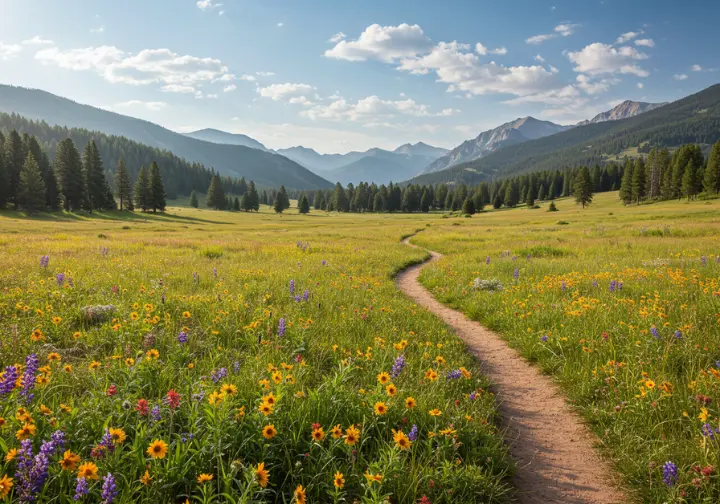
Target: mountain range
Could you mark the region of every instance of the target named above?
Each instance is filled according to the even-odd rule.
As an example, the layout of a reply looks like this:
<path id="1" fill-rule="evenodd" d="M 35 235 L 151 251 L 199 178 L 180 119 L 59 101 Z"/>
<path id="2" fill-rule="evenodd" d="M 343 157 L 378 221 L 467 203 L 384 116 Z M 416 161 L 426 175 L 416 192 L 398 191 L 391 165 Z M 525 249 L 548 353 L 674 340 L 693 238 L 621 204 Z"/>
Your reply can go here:
<path id="1" fill-rule="evenodd" d="M 30 119 L 41 120 L 53 125 L 80 128 L 123 137 L 156 148 L 169 151 L 181 158 L 213 168 L 221 174 L 236 177 L 243 176 L 259 185 L 276 187 L 283 184 L 288 188 L 301 189 L 314 189 L 332 186 L 328 181 L 284 156 L 239 144 L 214 143 L 180 134 L 152 123 L 79 103 L 39 90 L 4 85 L 0 85 L 0 112 L 15 113 Z"/>
<path id="2" fill-rule="evenodd" d="M 626 100 L 608 111 L 600 113 L 593 118 L 592 119 L 583 121 L 577 124 L 577 126 L 624 119 L 644 113 L 666 105 L 668 103 L 655 103 L 637 102 Z"/>

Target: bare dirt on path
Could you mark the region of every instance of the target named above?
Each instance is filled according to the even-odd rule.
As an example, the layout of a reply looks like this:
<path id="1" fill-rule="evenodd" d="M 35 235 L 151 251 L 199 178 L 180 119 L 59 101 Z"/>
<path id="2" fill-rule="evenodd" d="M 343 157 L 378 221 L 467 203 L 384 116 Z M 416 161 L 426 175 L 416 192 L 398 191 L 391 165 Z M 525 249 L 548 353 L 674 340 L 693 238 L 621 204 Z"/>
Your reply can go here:
<path id="1" fill-rule="evenodd" d="M 496 334 L 461 313 L 438 302 L 418 281 L 421 269 L 442 256 L 430 251 L 432 257 L 427 262 L 407 268 L 396 277 L 397 287 L 417 303 L 443 319 L 463 339 L 480 362 L 483 372 L 492 382 L 499 400 L 498 404 L 511 454 L 517 465 L 517 473 L 514 481 L 518 501 L 523 504 L 611 504 L 633 502 L 619 487 L 619 479 L 593 448 L 594 436 L 568 406 L 560 389 L 550 378 L 531 365 Z M 407 238 L 404 243 L 414 247 Z"/>

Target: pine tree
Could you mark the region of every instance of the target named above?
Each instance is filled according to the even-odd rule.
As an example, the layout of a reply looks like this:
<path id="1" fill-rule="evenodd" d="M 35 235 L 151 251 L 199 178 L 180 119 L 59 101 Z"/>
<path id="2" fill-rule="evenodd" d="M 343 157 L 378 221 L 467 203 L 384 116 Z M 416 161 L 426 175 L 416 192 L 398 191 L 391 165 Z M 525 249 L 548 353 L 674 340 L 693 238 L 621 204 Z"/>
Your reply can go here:
<path id="1" fill-rule="evenodd" d="M 223 186 L 219 174 L 214 174 L 207 192 L 206 204 L 209 208 L 213 208 L 217 210 L 223 210 L 226 206 L 226 199 Z"/>
<path id="2" fill-rule="evenodd" d="M 720 140 L 714 144 L 714 145 L 708 159 L 708 163 L 705 169 L 703 183 L 704 191 L 708 194 L 716 194 L 720 192 Z"/>
<path id="3" fill-rule="evenodd" d="M 308 214 L 310 211 L 310 204 L 308 198 L 306 194 L 303 194 L 300 199 L 299 202 L 298 206 L 298 210 L 300 214 Z"/>
<path id="4" fill-rule="evenodd" d="M 547 199 L 553 201 L 556 197 L 557 193 L 556 184 L 554 180 L 550 185 L 550 187 L 548 191 Z"/>
<path id="5" fill-rule="evenodd" d="M 45 189 L 45 185 L 38 165 L 32 153 L 29 153 L 27 158 L 20 173 L 18 186 L 17 197 L 19 206 L 30 214 L 32 214 L 44 207 L 46 202 Z"/>
<path id="6" fill-rule="evenodd" d="M 504 202 L 505 206 L 512 208 L 518 204 L 519 200 L 519 190 L 517 181 L 512 180 L 507 183 L 504 198 Z"/>
<path id="7" fill-rule="evenodd" d="M 32 154 L 37 163 L 45 185 L 45 198 L 46 196 L 45 206 L 53 211 L 59 209 L 59 190 L 53 169 L 47 154 L 40 145 L 35 136 L 31 136 L 27 134 L 23 134 L 24 151 Z"/>
<path id="8" fill-rule="evenodd" d="M 547 211 L 550 212 L 555 212 L 559 210 L 557 208 L 554 201 L 551 201 L 550 205 L 549 206 Z"/>
<path id="9" fill-rule="evenodd" d="M 282 208 L 284 210 L 286 210 L 290 208 L 290 201 L 286 190 L 284 186 L 285 185 L 281 185 L 277 195 L 281 198 Z"/>
<path id="10" fill-rule="evenodd" d="M 632 174 L 632 200 L 639 204 L 642 199 L 646 196 L 646 181 L 645 179 L 646 175 L 644 162 L 642 158 L 638 158 L 635 162 Z"/>
<path id="11" fill-rule="evenodd" d="M 60 190 L 63 197 L 63 206 L 66 211 L 75 211 L 81 208 L 85 201 L 85 179 L 83 175 L 82 164 L 79 154 L 72 140 L 68 138 L 60 142 L 57 149 L 55 157 L 55 172 Z"/>
<path id="12" fill-rule="evenodd" d="M 475 213 L 475 207 L 472 198 L 466 197 L 463 203 L 462 208 L 462 212 L 467 215 L 474 215 Z"/>
<path id="13" fill-rule="evenodd" d="M 545 187 L 542 183 L 539 188 L 538 195 L 538 201 L 543 201 L 546 199 L 545 188 Z"/>
<path id="14" fill-rule="evenodd" d="M 110 191 L 104 172 L 103 163 L 94 140 L 90 140 L 85 149 L 83 155 L 83 168 L 86 184 L 86 194 L 85 203 L 87 208 L 91 213 L 93 209 L 99 210 L 108 207 L 107 195 Z"/>
<path id="15" fill-rule="evenodd" d="M 373 210 L 376 212 L 383 212 L 385 209 L 385 204 L 383 196 L 380 191 L 378 191 L 375 196 L 373 202 Z"/>
<path id="16" fill-rule="evenodd" d="M 16 210 L 19 206 L 19 202 L 17 197 L 18 193 L 19 177 L 26 158 L 25 151 L 21 136 L 13 129 L 8 135 L 5 140 L 4 151 L 4 167 L 7 186 L 5 191 L 8 202 L 14 204 Z"/>
<path id="17" fill-rule="evenodd" d="M 144 212 L 149 210 L 152 206 L 152 197 L 149 174 L 144 166 L 141 166 L 134 188 L 134 205 Z"/>
<path id="18" fill-rule="evenodd" d="M 250 197 L 248 193 L 247 193 L 242 196 L 240 204 L 241 208 L 241 209 L 247 212 L 251 210 Z"/>
<path id="19" fill-rule="evenodd" d="M 332 198 L 331 202 L 334 210 L 341 212 L 347 212 L 349 209 L 349 202 L 345 191 L 340 183 L 338 182 L 335 187 Z"/>
<path id="20" fill-rule="evenodd" d="M 633 176 L 633 164 L 628 160 L 625 164 L 624 171 L 621 183 L 619 194 L 620 198 L 625 205 L 629 205 L 633 200 L 632 186 Z"/>
<path id="21" fill-rule="evenodd" d="M 430 198 L 427 190 L 423 190 L 420 202 L 420 210 L 424 213 L 428 213 L 430 209 Z"/>
<path id="22" fill-rule="evenodd" d="M 159 167 L 155 161 L 152 161 L 150 168 L 150 189 L 153 213 L 159 210 L 164 213 L 166 206 L 166 195 L 162 178 Z"/>
<path id="23" fill-rule="evenodd" d="M 249 210 L 259 211 L 260 205 L 259 200 L 259 196 L 257 190 L 253 181 L 250 181 L 248 188 L 249 202 Z"/>
<path id="24" fill-rule="evenodd" d="M 581 204 L 583 208 L 591 203 L 593 198 L 593 182 L 589 171 L 587 167 L 583 166 L 576 175 L 573 184 L 573 196 L 575 197 L 576 203 Z"/>
<path id="25" fill-rule="evenodd" d="M 189 205 L 193 207 L 193 208 L 197 208 L 199 207 L 199 203 L 197 195 L 195 190 L 193 190 L 190 195 Z"/>
<path id="26" fill-rule="evenodd" d="M 0 209 L 3 209 L 7 203 L 7 198 L 8 196 L 7 192 L 8 188 L 7 175 L 5 170 L 4 147 L 4 137 L 0 130 Z"/>
<path id="27" fill-rule="evenodd" d="M 315 194 L 314 202 L 314 206 L 315 210 L 321 210 L 323 206 L 323 192 L 318 190 Z"/>
<path id="28" fill-rule="evenodd" d="M 274 211 L 279 214 L 283 214 L 282 213 L 285 208 L 284 204 L 285 206 L 284 200 L 279 191 L 276 195 L 273 206 Z"/>
<path id="29" fill-rule="evenodd" d="M 236 211 L 240 211 L 241 207 L 240 205 L 240 201 L 238 197 L 235 197 L 233 201 L 233 210 Z"/>
<path id="30" fill-rule="evenodd" d="M 682 190 L 682 195 L 688 198 L 688 201 L 694 198 L 697 193 L 696 189 L 697 183 L 697 168 L 694 163 L 692 159 L 690 159 L 687 164 L 684 170 L 683 175 L 681 190 Z"/>
<path id="31" fill-rule="evenodd" d="M 120 158 L 118 161 L 117 168 L 115 174 L 115 182 L 116 194 L 120 201 L 119 209 L 122 210 L 128 209 L 128 206 L 131 202 L 131 183 L 129 175 L 125 165 L 124 159 Z"/>

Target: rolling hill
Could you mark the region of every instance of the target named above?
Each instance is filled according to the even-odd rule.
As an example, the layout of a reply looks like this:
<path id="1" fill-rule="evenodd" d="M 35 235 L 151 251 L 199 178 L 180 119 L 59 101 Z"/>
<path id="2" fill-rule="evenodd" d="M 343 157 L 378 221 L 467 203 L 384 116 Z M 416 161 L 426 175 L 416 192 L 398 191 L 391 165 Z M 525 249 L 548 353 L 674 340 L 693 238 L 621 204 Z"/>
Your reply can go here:
<path id="1" fill-rule="evenodd" d="M 221 174 L 236 177 L 244 176 L 260 185 L 274 187 L 284 184 L 287 188 L 302 189 L 330 188 L 329 182 L 295 162 L 280 155 L 240 145 L 218 144 L 192 138 L 172 131 L 152 123 L 90 106 L 80 104 L 44 91 L 0 85 L 0 112 L 15 113 L 30 119 L 41 120 L 53 125 L 84 129 L 127 138 L 145 145 L 172 152 L 176 156 L 214 168 Z"/>
<path id="2" fill-rule="evenodd" d="M 185 136 L 208 142 L 220 144 L 239 145 L 261 150 L 266 151 L 270 151 L 260 142 L 244 134 L 234 134 L 211 128 L 207 128 L 193 132 L 186 133 Z"/>
<path id="3" fill-rule="evenodd" d="M 562 169 L 567 166 L 592 165 L 617 158 L 624 150 L 647 143 L 651 146 L 674 146 L 686 143 L 710 144 L 720 139 L 720 83 L 690 96 L 630 118 L 613 121 L 606 121 L 575 127 L 553 135 L 502 148 L 480 159 L 457 165 L 445 170 L 416 177 L 409 182 L 424 184 L 430 183 L 453 182 L 476 183 L 498 177 L 539 170 Z"/>

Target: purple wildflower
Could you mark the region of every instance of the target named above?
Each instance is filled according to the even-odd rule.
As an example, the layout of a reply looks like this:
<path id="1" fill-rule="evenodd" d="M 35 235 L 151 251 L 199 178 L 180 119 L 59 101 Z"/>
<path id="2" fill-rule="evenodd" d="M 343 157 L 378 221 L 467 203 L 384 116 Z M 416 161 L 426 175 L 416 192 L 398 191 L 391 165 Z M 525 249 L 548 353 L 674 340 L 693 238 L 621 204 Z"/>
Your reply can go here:
<path id="1" fill-rule="evenodd" d="M 488 255 L 485 261 L 486 265 L 489 265 L 491 260 L 491 257 L 489 256 Z"/>
<path id="2" fill-rule="evenodd" d="M 706 256 L 702 256 L 701 258 L 701 262 L 703 266 L 706 266 L 707 264 L 707 258 Z"/>
<path id="3" fill-rule="evenodd" d="M 5 369 L 2 380 L 0 380 L 0 396 L 4 396 L 9 394 L 14 390 L 15 386 L 18 376 L 17 368 L 14 366 L 7 366 Z"/>
<path id="4" fill-rule="evenodd" d="M 294 298 L 295 302 L 300 303 L 302 299 L 301 295 L 299 294 L 297 295 L 295 295 Z"/>
<path id="5" fill-rule="evenodd" d="M 702 433 L 704 437 L 708 437 L 710 440 L 714 440 L 715 436 L 715 432 L 714 432 L 712 427 L 709 423 L 705 423 L 702 427 Z"/>
<path id="6" fill-rule="evenodd" d="M 477 391 L 473 391 L 473 392 L 469 394 L 469 398 L 471 401 L 475 401 L 477 398 Z"/>
<path id="7" fill-rule="evenodd" d="M 118 493 L 117 487 L 115 481 L 115 479 L 111 473 L 108 473 L 103 479 L 102 493 L 101 496 L 102 500 L 102 504 L 111 504 Z"/>
<path id="8" fill-rule="evenodd" d="M 564 280 L 562 280 L 561 285 L 561 290 L 564 292 L 566 289 L 566 281 Z"/>
<path id="9" fill-rule="evenodd" d="M 233 364 L 233 369 L 236 374 L 240 372 L 240 365 L 239 361 L 235 361 Z"/>
<path id="10" fill-rule="evenodd" d="M 55 453 L 63 448 L 64 444 L 64 433 L 57 431 L 51 436 L 51 440 L 43 442 L 37 455 L 33 457 L 32 443 L 31 440 L 24 440 L 21 444 L 21 448 L 18 454 L 18 468 L 16 474 L 18 481 L 18 487 L 19 501 L 24 503 L 33 501 L 36 493 L 40 491 L 44 485 L 47 478 L 50 464 L 50 459 Z"/>
<path id="11" fill-rule="evenodd" d="M 650 329 L 650 331 L 653 337 L 658 338 L 660 338 L 660 335 L 658 330 L 656 326 L 652 326 Z"/>
<path id="12" fill-rule="evenodd" d="M 278 325 L 278 336 L 283 337 L 285 336 L 286 331 L 286 327 L 285 318 L 281 318 Z"/>
<path id="13" fill-rule="evenodd" d="M 446 375 L 446 380 L 448 381 L 452 379 L 460 379 L 462 376 L 462 372 L 458 369 L 454 370 L 450 370 Z"/>
<path id="14" fill-rule="evenodd" d="M 214 383 L 218 383 L 220 380 L 224 379 L 227 375 L 227 369 L 223 367 L 213 372 L 211 376 L 211 378 Z"/>
<path id="15" fill-rule="evenodd" d="M 39 362 L 36 354 L 30 354 L 26 359 L 26 365 L 22 379 L 23 389 L 21 393 L 25 398 L 26 402 L 29 403 L 33 400 L 34 396 L 32 392 L 35 383 L 37 370 L 38 370 Z"/>
<path id="16" fill-rule="evenodd" d="M 290 295 L 293 296 L 294 296 L 295 292 L 295 283 L 294 279 L 291 279 L 289 283 L 289 287 Z"/>
<path id="17" fill-rule="evenodd" d="M 63 273 L 58 273 L 56 276 L 56 281 L 59 287 L 61 287 L 64 285 L 65 279 L 65 274 Z"/>
<path id="18" fill-rule="evenodd" d="M 618 290 L 622 290 L 623 288 L 623 283 L 624 282 L 620 281 L 618 283 Z"/>
<path id="19" fill-rule="evenodd" d="M 77 479 L 75 491 L 74 500 L 77 501 L 81 500 L 89 492 L 87 482 L 83 476 Z"/>
<path id="20" fill-rule="evenodd" d="M 396 379 L 406 365 L 406 361 L 405 360 L 404 355 L 399 355 L 395 360 L 392 369 L 391 374 L 394 380 Z"/>
<path id="21" fill-rule="evenodd" d="M 516 261 L 517 260 L 517 256 L 513 256 L 512 259 L 512 261 Z"/>
<path id="22" fill-rule="evenodd" d="M 177 338 L 178 342 L 182 344 L 187 343 L 188 339 L 188 337 L 187 333 L 183 331 L 184 332 L 180 332 Z"/>
<path id="23" fill-rule="evenodd" d="M 594 288 L 597 288 L 598 286 L 598 280 L 596 279 L 594 279 L 592 284 Z"/>
<path id="24" fill-rule="evenodd" d="M 516 267 L 513 275 L 514 279 L 516 282 L 518 281 L 520 272 L 519 273 L 519 268 Z"/>
<path id="25" fill-rule="evenodd" d="M 50 259 L 48 255 L 42 255 L 40 261 L 40 266 L 44 268 L 47 268 L 49 264 L 49 259 Z"/>
<path id="26" fill-rule="evenodd" d="M 323 265 L 321 266 L 325 266 L 327 265 L 327 261 L 326 260 L 322 260 L 321 264 Z"/>
<path id="27" fill-rule="evenodd" d="M 677 339 L 681 339 L 682 337 L 682 332 L 680 330 L 676 330 L 674 333 L 674 337 Z"/>
<path id="28" fill-rule="evenodd" d="M 678 470 L 677 466 L 671 461 L 667 461 L 663 466 L 663 479 L 664 483 L 668 486 L 673 486 L 678 480 L 677 474 Z"/>
<path id="29" fill-rule="evenodd" d="M 549 338 L 548 335 L 544 335 L 543 337 L 542 335 L 541 341 L 543 342 L 547 342 Z"/>
<path id="30" fill-rule="evenodd" d="M 213 274 L 216 279 L 218 276 L 217 268 L 215 267 L 213 267 Z"/>
<path id="31" fill-rule="evenodd" d="M 112 453 L 114 451 L 115 447 L 112 436 L 106 428 L 105 431 L 98 446 L 103 447 L 108 453 Z"/>
<path id="32" fill-rule="evenodd" d="M 416 424 L 413 424 L 413 425 L 408 435 L 408 439 L 413 442 L 417 440 L 418 434 L 418 428 Z"/>
<path id="33" fill-rule="evenodd" d="M 612 294 L 613 293 L 615 292 L 617 283 L 614 279 L 610 281 L 609 290 Z"/>
<path id="34" fill-rule="evenodd" d="M 308 290 L 306 289 L 303 294 L 303 301 L 308 301 L 310 295 Z"/>
<path id="35" fill-rule="evenodd" d="M 161 416 L 160 409 L 158 405 L 156 405 L 152 408 L 151 413 L 151 415 L 154 421 L 157 422 L 161 420 Z"/>

